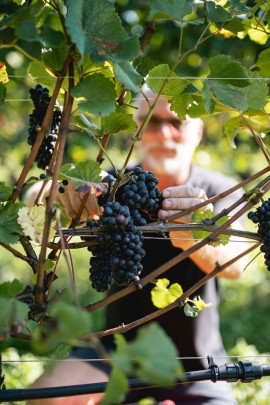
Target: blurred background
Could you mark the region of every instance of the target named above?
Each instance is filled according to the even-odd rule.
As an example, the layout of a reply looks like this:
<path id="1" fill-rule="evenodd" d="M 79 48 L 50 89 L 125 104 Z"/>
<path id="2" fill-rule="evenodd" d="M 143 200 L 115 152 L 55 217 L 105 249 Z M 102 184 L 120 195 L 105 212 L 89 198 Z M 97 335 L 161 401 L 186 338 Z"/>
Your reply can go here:
<path id="1" fill-rule="evenodd" d="M 228 281 L 222 280 L 222 297 L 220 305 L 221 328 L 226 350 L 233 356 L 266 356 L 252 358 L 251 361 L 267 362 L 270 350 L 270 325 L 269 321 L 270 275 L 265 268 L 262 255 L 255 251 L 250 258 L 250 263 L 239 280 Z M 10 48 L 0 49 L 0 62 L 5 62 L 10 80 L 7 84 L 7 98 L 0 110 L 0 164 L 1 180 L 14 185 L 28 156 L 30 147 L 27 143 L 28 116 L 32 110 L 32 104 L 29 97 L 29 89 L 37 83 L 27 74 L 28 59 L 20 53 Z M 224 125 L 229 118 L 227 114 L 219 114 L 204 118 L 205 124 L 205 134 L 201 145 L 196 153 L 195 161 L 202 166 L 217 170 L 235 177 L 239 182 L 263 168 L 267 165 L 253 138 L 245 132 L 238 135 L 235 141 L 236 147 L 232 147 L 223 130 Z M 249 68 L 253 66 L 259 53 L 269 47 L 269 43 L 251 40 L 248 36 L 240 40 L 236 37 L 216 36 L 190 54 L 178 67 L 177 73 L 182 76 L 202 77 L 207 74 L 207 62 L 210 56 L 229 53 L 233 58 Z M 161 63 L 168 63 L 171 67 L 177 55 L 179 36 L 179 25 L 171 21 L 160 21 L 157 26 L 150 42 L 145 51 L 145 57 L 137 70 L 144 76 L 154 66 Z M 146 24 L 145 19 L 147 15 L 145 0 L 116 0 L 115 6 L 122 19 L 127 31 L 134 33 L 142 33 Z M 264 405 L 269 404 L 270 392 L 269 378 L 249 384 L 233 383 L 233 389 L 240 404 Z M 95 141 L 87 136 L 74 133 L 69 139 L 65 155 L 65 163 L 95 160 L 99 149 Z M 101 295 L 90 289 L 89 274 L 89 253 L 86 249 L 85 255 L 72 253 L 76 275 L 76 282 L 82 305 L 97 301 Z M 6 365 L 6 387 L 25 387 L 41 373 L 44 364 L 17 363 Z M 0 282 L 7 281 L 19 276 L 27 283 L 32 279 L 32 272 L 25 263 L 15 260 L 9 252 L 2 250 L 0 264 Z M 110 159 L 120 165 L 124 162 L 125 154 L 131 143 L 131 134 L 119 133 L 111 138 L 108 149 Z M 28 343 L 10 340 L 0 343 L 2 352 L 11 359 L 30 358 Z M 189 25 L 184 28 L 183 51 L 193 47 L 201 33 L 201 26 Z M 56 288 L 70 288 L 70 278 L 66 270 L 59 270 L 67 273 L 64 277 L 60 277 L 55 283 Z M 102 311 L 96 311 L 94 317 L 94 329 L 99 330 L 102 326 Z M 35 43 L 28 42 L 29 54 L 36 55 Z M 254 225 L 244 218 L 246 230 L 255 230 Z M 39 177 L 41 171 L 34 166 L 30 175 Z M 106 158 L 102 166 L 105 170 L 111 166 Z M 40 80 L 40 82 L 50 88 L 50 82 Z M 267 133 L 264 143 L 269 144 Z"/>

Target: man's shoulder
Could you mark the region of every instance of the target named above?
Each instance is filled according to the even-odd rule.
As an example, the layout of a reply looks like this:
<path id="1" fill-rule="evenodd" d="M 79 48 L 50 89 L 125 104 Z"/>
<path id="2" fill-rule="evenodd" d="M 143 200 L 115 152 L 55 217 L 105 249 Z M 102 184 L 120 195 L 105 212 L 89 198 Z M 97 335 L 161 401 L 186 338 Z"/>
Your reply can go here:
<path id="1" fill-rule="evenodd" d="M 218 183 L 219 184 L 224 182 L 227 184 L 236 184 L 237 180 L 233 177 L 229 175 L 213 170 L 196 165 L 192 165 L 191 175 L 189 181 L 197 183 L 200 182 L 214 183 Z"/>

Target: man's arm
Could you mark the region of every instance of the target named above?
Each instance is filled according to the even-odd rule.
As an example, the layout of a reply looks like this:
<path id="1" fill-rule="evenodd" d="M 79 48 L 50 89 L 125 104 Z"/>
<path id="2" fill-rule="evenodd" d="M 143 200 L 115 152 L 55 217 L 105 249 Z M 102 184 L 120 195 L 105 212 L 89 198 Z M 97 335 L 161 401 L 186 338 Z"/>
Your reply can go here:
<path id="1" fill-rule="evenodd" d="M 210 245 L 206 245 L 190 255 L 190 259 L 206 274 L 210 273 L 215 267 L 217 262 L 221 265 L 232 259 L 248 247 L 246 242 L 234 242 L 237 238 L 230 237 L 230 241 L 226 246 L 222 245 L 215 247 Z M 197 187 L 187 186 L 181 186 L 171 187 L 164 190 L 162 194 L 164 198 L 162 208 L 159 212 L 159 217 L 164 219 L 180 211 L 196 205 L 207 200 L 207 196 L 203 190 Z M 187 231 L 183 232 L 178 231 L 169 232 L 173 246 L 186 250 L 199 242 L 194 240 L 191 233 Z M 234 263 L 219 274 L 218 277 L 224 277 L 230 279 L 235 279 L 241 276 L 242 273 L 247 262 L 247 258 L 243 256 L 243 258 Z M 180 218 L 178 222 L 187 223 L 191 222 L 191 214 Z M 208 204 L 202 208 L 205 209 L 213 209 L 212 204 Z M 242 229 L 240 222 L 235 222 L 236 229 Z"/>

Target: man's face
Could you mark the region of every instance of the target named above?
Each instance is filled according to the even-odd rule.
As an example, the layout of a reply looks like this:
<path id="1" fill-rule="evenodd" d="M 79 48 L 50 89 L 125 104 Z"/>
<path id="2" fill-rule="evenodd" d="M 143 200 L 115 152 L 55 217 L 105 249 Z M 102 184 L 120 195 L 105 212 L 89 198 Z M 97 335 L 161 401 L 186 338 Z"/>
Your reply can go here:
<path id="1" fill-rule="evenodd" d="M 160 98 L 157 103 L 152 116 L 147 126 L 144 131 L 140 144 L 140 148 L 142 159 L 146 165 L 152 169 L 155 173 L 172 174 L 177 170 L 181 170 L 184 165 L 189 167 L 191 162 L 194 151 L 200 141 L 201 135 L 201 121 L 192 119 L 181 121 L 173 111 L 172 112 L 166 99 Z M 144 99 L 139 106 L 137 117 L 138 123 L 142 123 L 149 109 L 148 105 Z"/>

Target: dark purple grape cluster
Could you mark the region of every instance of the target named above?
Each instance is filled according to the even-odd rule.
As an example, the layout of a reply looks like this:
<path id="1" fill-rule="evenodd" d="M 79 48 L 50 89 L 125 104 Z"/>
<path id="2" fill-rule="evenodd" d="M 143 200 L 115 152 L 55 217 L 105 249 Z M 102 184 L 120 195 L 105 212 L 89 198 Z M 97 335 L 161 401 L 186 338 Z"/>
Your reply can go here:
<path id="1" fill-rule="evenodd" d="M 135 227 L 128 207 L 117 202 L 109 202 L 105 204 L 103 213 L 100 218 L 101 227 L 102 227 L 101 233 L 97 237 L 97 244 L 93 247 L 88 248 L 92 253 L 93 256 L 90 259 L 90 278 L 93 288 L 100 292 L 108 291 L 113 283 L 115 283 L 120 286 L 127 286 L 134 282 L 137 283 L 143 267 L 141 263 L 141 259 L 145 254 L 143 247 L 143 236 Z"/>
<path id="2" fill-rule="evenodd" d="M 151 221 L 155 220 L 159 217 L 157 215 L 162 203 L 162 196 L 160 191 L 157 186 L 158 180 L 155 176 L 153 172 L 144 170 L 139 167 L 136 167 L 133 172 L 131 179 L 124 187 L 123 199 L 127 202 L 126 203 L 131 210 L 131 214 L 134 218 L 136 224 L 142 226 L 146 224 L 146 219 L 140 216 L 140 211 L 141 211 L 147 214 Z"/>
<path id="3" fill-rule="evenodd" d="M 38 130 L 42 125 L 43 120 L 47 110 L 50 100 L 49 89 L 39 84 L 34 88 L 30 88 L 30 96 L 33 102 L 34 108 L 32 112 L 29 116 L 28 140 L 28 144 L 32 146 L 35 142 L 37 137 Z M 60 125 L 61 117 L 61 113 L 59 109 L 54 109 L 53 115 L 50 129 L 49 134 L 45 136 L 42 143 L 36 156 L 35 161 L 38 167 L 45 170 L 49 165 L 55 146 L 58 135 Z"/>
<path id="4" fill-rule="evenodd" d="M 248 213 L 248 217 L 253 223 L 258 224 L 258 229 L 257 233 L 261 238 L 263 242 L 259 250 L 264 253 L 265 265 L 270 272 L 270 198 L 267 200 L 262 202 L 262 203 L 255 211 L 251 211 Z"/>

